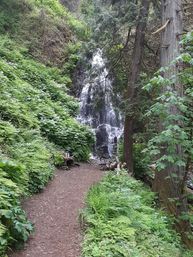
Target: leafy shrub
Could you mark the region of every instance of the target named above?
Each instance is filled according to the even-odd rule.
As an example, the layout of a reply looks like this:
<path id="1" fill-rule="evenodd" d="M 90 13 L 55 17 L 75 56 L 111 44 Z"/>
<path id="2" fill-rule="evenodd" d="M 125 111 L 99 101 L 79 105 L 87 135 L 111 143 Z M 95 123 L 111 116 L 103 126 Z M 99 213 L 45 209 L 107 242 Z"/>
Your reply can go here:
<path id="1" fill-rule="evenodd" d="M 171 228 L 172 222 L 167 216 L 154 208 L 154 194 L 140 183 L 127 175 L 125 171 L 120 174 L 107 174 L 101 182 L 90 189 L 87 198 L 87 207 L 81 212 L 81 217 L 86 224 L 86 233 L 83 245 L 83 249 L 82 256 L 87 257 L 105 257 L 109 256 L 120 257 L 130 257 L 155 257 L 161 256 L 165 257 L 174 256 L 192 256 L 192 252 L 185 251 L 181 245 L 178 235 Z"/>
<path id="2" fill-rule="evenodd" d="M 66 18 L 67 21 L 66 21 L 69 26 L 79 37 L 83 39 L 87 38 L 88 34 L 87 28 L 85 24 L 81 21 L 75 18 L 71 13 L 67 11 L 67 9 L 62 6 L 59 1 L 55 0 L 36 0 L 34 3 L 39 7 L 43 6 L 53 17 L 57 16 L 57 18 L 67 17 Z"/>
<path id="3" fill-rule="evenodd" d="M 33 229 L 32 224 L 28 221 L 24 212 L 21 208 L 19 201 L 19 197 L 23 192 L 23 188 L 21 188 L 21 182 L 18 183 L 19 180 L 23 182 L 25 176 L 23 172 L 21 172 L 21 166 L 16 164 L 12 162 L 0 160 L 0 253 L 3 254 L 7 246 L 15 244 L 19 245 L 26 241 L 30 233 Z"/>
<path id="4" fill-rule="evenodd" d="M 168 166 L 169 167 L 175 164 L 177 167 L 186 167 L 189 158 L 191 160 L 193 156 L 192 148 L 193 144 L 192 135 L 192 118 L 193 114 L 192 109 L 192 98 L 193 94 L 192 85 L 193 59 L 193 54 L 192 50 L 193 42 L 193 32 L 188 32 L 183 38 L 181 43 L 182 49 L 182 53 L 165 68 L 162 67 L 149 82 L 144 88 L 147 92 L 156 92 L 154 97 L 152 106 L 146 112 L 145 116 L 152 119 L 156 125 L 157 120 L 163 120 L 163 130 L 159 133 L 154 133 L 148 142 L 146 150 L 145 151 L 151 158 L 154 162 L 157 170 L 161 172 L 163 170 Z M 174 81 L 175 83 L 178 78 L 184 89 L 184 95 L 180 96 L 176 90 L 163 92 L 162 88 L 167 86 L 172 88 Z M 179 62 L 183 67 L 175 77 L 168 78 L 164 78 L 163 74 L 171 67 L 174 65 L 179 65 Z M 176 146 L 179 145 L 183 150 L 182 155 L 176 154 Z M 174 115 L 170 112 L 171 107 L 179 110 L 179 115 Z M 162 145 L 167 145 L 167 154 L 160 150 Z M 182 122 L 183 126 L 178 125 Z"/>
<path id="5" fill-rule="evenodd" d="M 133 174 L 136 179 L 142 179 L 142 181 L 147 174 L 150 175 L 149 168 L 148 166 L 150 162 L 150 159 L 147 154 L 143 152 L 145 145 L 141 143 L 134 143 L 133 146 L 133 154 L 134 170 L 134 174 Z M 124 160 L 124 154 L 123 143 L 124 142 L 120 141 L 118 149 L 118 153 L 120 161 L 123 162 Z"/>
<path id="6" fill-rule="evenodd" d="M 65 55 L 64 50 L 65 46 L 70 42 L 76 42 L 78 37 L 79 40 L 85 40 L 89 35 L 86 24 L 80 21 L 62 5 L 61 5 L 59 0 L 19 0 L 15 1 L 9 0 L 1 0 L 0 13 L 0 30 L 1 34 L 5 34 L 9 33 L 16 40 L 23 45 L 27 46 L 29 53 L 42 62 L 47 64 L 61 67 L 62 65 L 66 63 L 66 57 L 68 58 L 71 54 Z"/>
<path id="7" fill-rule="evenodd" d="M 71 151 L 78 160 L 87 160 L 93 140 L 91 132 L 85 127 L 79 124 L 72 116 L 75 116 L 78 109 L 78 103 L 69 95 L 66 87 L 69 82 L 68 77 L 62 76 L 61 72 L 56 69 L 48 68 L 43 65 L 25 57 L 25 50 L 19 47 L 7 37 L 1 37 L 0 42 L 1 47 L 0 52 L 1 59 L 0 62 L 0 78 L 1 82 L 0 93 L 0 142 L 1 150 L 0 155 L 5 160 L 0 162 L 0 252 L 2 256 L 8 246 L 16 244 L 19 245 L 26 241 L 32 229 L 32 225 L 26 218 L 25 214 L 22 210 L 19 201 L 21 196 L 28 195 L 39 191 L 43 189 L 49 180 L 53 177 L 54 165 L 58 166 L 62 164 L 63 160 L 62 152 L 58 149 L 57 145 L 67 151 Z"/>
<path id="8" fill-rule="evenodd" d="M 58 0 L 2 0 L 0 7 L 0 130 L 0 256 L 4 256 L 7 247 L 15 244 L 19 245 L 26 241 L 32 229 L 32 225 L 27 219 L 20 205 L 20 198 L 42 190 L 53 176 L 54 168 L 63 165 L 63 151 L 71 151 L 77 160 L 87 160 L 93 140 L 92 134 L 86 127 L 79 124 L 74 118 L 77 114 L 79 106 L 78 102 L 68 93 L 71 82 L 70 76 L 79 57 L 78 52 L 81 45 L 79 39 L 87 38 L 87 28 L 63 7 Z"/>
<path id="9" fill-rule="evenodd" d="M 4 257 L 4 254 L 6 250 L 8 244 L 7 237 L 7 230 L 5 226 L 2 226 L 4 225 L 0 223 L 0 256 L 3 256 Z"/>
<path id="10" fill-rule="evenodd" d="M 53 176 L 54 167 L 52 157 L 51 151 L 47 148 L 46 141 L 41 138 L 36 132 L 32 131 L 25 131 L 20 134 L 20 141 L 14 143 L 14 145 L 10 147 L 9 151 L 10 157 L 22 163 L 25 167 L 25 173 L 28 174 L 28 189 L 29 193 L 35 193 L 43 189 L 47 183 Z"/>
<path id="11" fill-rule="evenodd" d="M 61 167 L 64 163 L 64 156 L 61 151 L 54 151 L 53 156 L 53 161 L 55 166 L 57 167 Z"/>
<path id="12" fill-rule="evenodd" d="M 143 179 L 147 174 L 149 170 L 148 163 L 149 165 L 150 161 L 147 154 L 146 155 L 143 151 L 145 147 L 145 145 L 141 143 L 135 143 L 133 148 L 134 160 L 134 174 L 135 178 L 139 179 Z"/>
<path id="13" fill-rule="evenodd" d="M 87 160 L 93 140 L 91 132 L 72 118 L 72 115 L 75 116 L 78 109 L 78 105 L 74 98 L 68 95 L 65 83 L 68 83 L 68 79 L 64 76 L 62 76 L 59 70 L 45 67 L 45 66 L 23 56 L 22 51 L 18 54 L 18 47 L 17 50 L 17 54 L 15 57 L 15 52 L 16 46 L 8 40 L 8 44 L 14 50 L 6 51 L 6 40 L 4 36 L 2 40 L 3 41 L 0 53 L 2 59 L 0 62 L 0 67 L 1 71 L 0 76 L 4 82 L 2 88 L 0 89 L 1 93 L 0 100 L 2 106 L 0 116 L 4 125 L 9 126 L 9 130 L 15 126 L 16 131 L 18 126 L 29 130 L 39 130 L 43 136 L 47 137 L 50 141 L 58 145 L 67 151 L 71 151 L 78 160 Z"/>
<path id="14" fill-rule="evenodd" d="M 0 169 L 3 170 L 6 174 L 6 178 L 11 180 L 12 181 L 17 185 L 21 192 L 25 192 L 27 188 L 28 179 L 28 175 L 27 175 L 23 166 L 15 163 L 11 161 L 5 160 L 1 160 L 0 165 Z"/>
<path id="15" fill-rule="evenodd" d="M 0 153 L 0 254 L 3 257 L 8 246 L 24 244 L 32 230 L 32 225 L 27 219 L 25 214 L 20 205 L 20 198 L 42 190 L 52 177 L 55 167 L 63 164 L 63 151 L 71 151 L 77 160 L 87 160 L 89 155 L 93 138 L 92 134 L 86 127 L 79 124 L 74 118 L 77 114 L 79 106 L 78 102 L 70 95 L 68 88 L 71 83 L 70 75 L 78 58 L 77 52 L 80 46 L 72 40 L 72 32 L 81 27 L 83 38 L 86 32 L 85 26 L 79 22 L 55 0 L 45 1 L 25 0 L 12 1 L 2 0 L 0 8 L 0 29 L 1 33 L 0 40 Z M 48 41 L 53 38 L 53 46 L 44 52 L 44 43 Z M 32 56 L 46 64 L 59 66 L 62 68 L 49 67 L 33 59 Z M 42 28 L 47 28 L 45 37 L 42 43 Z M 69 46 L 64 51 L 65 44 Z M 49 56 L 50 52 L 54 55 Z"/>

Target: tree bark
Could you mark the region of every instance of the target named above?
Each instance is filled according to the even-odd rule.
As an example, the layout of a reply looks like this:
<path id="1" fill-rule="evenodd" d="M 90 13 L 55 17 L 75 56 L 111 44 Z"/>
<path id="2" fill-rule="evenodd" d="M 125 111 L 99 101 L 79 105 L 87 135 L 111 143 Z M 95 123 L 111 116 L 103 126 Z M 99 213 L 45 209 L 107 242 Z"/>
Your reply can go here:
<path id="1" fill-rule="evenodd" d="M 184 167 L 180 167 L 174 164 L 170 164 L 162 171 L 156 173 L 153 187 L 154 191 L 158 192 L 160 200 L 162 204 L 177 220 L 176 225 L 177 230 L 182 234 L 182 238 L 187 245 L 191 248 L 193 248 L 193 241 L 187 237 L 187 232 L 190 232 L 190 226 L 188 221 L 183 221 L 180 217 L 183 213 L 187 213 L 188 210 L 187 199 L 183 189 L 181 188 L 186 185 L 182 183 L 186 174 Z M 171 63 L 180 53 L 180 47 L 179 43 L 182 32 L 182 26 L 183 22 L 181 0 L 162 0 L 162 24 L 166 24 L 169 19 L 169 21 L 166 27 L 162 32 L 161 47 L 161 66 L 170 68 L 164 73 L 164 77 L 169 79 L 173 76 L 178 77 L 179 67 L 175 64 L 171 65 Z M 170 91 L 174 91 L 178 93 L 178 96 L 183 96 L 183 88 L 178 79 L 177 79 L 174 85 L 163 88 L 163 92 Z M 170 114 L 176 115 L 180 113 L 176 106 L 173 106 L 168 110 Z M 176 155 L 183 156 L 183 150 L 181 145 L 176 145 Z M 167 146 L 164 146 L 163 154 L 167 155 Z M 160 132 L 165 129 L 161 121 L 160 128 Z M 183 124 L 177 124 L 183 127 Z"/>
<path id="2" fill-rule="evenodd" d="M 138 23 L 136 29 L 135 40 L 133 52 L 132 56 L 131 75 L 129 79 L 129 83 L 128 84 L 126 97 L 129 105 L 131 106 L 131 110 L 126 110 L 124 128 L 124 159 L 127 165 L 127 166 L 129 173 L 133 173 L 133 126 L 135 118 L 134 112 L 134 108 L 137 84 L 138 82 L 141 69 L 142 55 L 143 57 L 144 48 L 145 32 L 147 25 L 148 16 L 149 8 L 149 0 L 142 0 L 138 19 Z"/>

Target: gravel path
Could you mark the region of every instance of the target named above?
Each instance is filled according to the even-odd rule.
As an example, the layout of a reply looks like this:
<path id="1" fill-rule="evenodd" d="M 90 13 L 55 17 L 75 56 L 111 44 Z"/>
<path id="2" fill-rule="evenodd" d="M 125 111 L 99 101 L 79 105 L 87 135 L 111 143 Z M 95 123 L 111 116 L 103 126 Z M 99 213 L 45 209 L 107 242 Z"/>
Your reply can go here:
<path id="1" fill-rule="evenodd" d="M 30 220 L 35 224 L 35 232 L 25 246 L 24 250 L 9 254 L 9 257 L 79 257 L 81 252 L 81 245 L 82 237 L 78 219 L 79 210 L 84 206 L 84 200 L 87 192 L 92 184 L 100 180 L 102 173 L 99 169 L 88 164 L 83 164 L 78 168 L 74 168 L 68 171 L 60 170 L 57 171 L 55 178 L 42 193 L 36 195 L 24 202 L 24 208 L 26 211 Z"/>

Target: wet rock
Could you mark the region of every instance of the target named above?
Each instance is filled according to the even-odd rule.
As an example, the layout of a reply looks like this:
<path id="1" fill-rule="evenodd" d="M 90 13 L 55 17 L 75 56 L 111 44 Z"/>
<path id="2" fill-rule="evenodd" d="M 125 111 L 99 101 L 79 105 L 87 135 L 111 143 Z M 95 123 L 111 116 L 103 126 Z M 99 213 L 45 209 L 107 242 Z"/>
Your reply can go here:
<path id="1" fill-rule="evenodd" d="M 93 132 L 95 133 L 96 137 L 96 144 L 93 151 L 99 158 L 103 158 L 108 159 L 112 157 L 117 154 L 117 144 L 119 139 L 122 134 L 123 126 L 123 121 L 121 116 L 119 112 L 115 106 L 113 97 L 112 96 L 113 88 L 112 81 L 109 77 L 102 51 L 99 48 L 93 55 L 90 61 L 89 70 L 85 71 L 85 75 L 81 74 L 81 78 L 85 78 L 81 82 L 83 86 L 79 97 L 80 101 L 80 113 L 77 119 L 82 123 L 88 125 L 93 128 Z M 118 101 L 119 96 L 115 96 L 116 100 Z"/>

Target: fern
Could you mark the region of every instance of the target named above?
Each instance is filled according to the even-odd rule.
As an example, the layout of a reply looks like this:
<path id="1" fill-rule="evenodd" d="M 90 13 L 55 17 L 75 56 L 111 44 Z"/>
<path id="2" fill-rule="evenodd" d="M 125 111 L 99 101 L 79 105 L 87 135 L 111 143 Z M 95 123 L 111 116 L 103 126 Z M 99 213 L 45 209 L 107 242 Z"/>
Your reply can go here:
<path id="1" fill-rule="evenodd" d="M 172 221 L 165 214 L 154 208 L 154 194 L 141 183 L 131 178 L 123 171 L 120 175 L 114 174 L 107 174 L 101 182 L 90 189 L 87 198 L 87 207 L 82 211 L 81 215 L 82 219 L 87 225 L 83 246 L 82 256 L 85 257 L 131 257 L 157 257 L 161 256 L 165 257 L 174 256 L 192 256 L 192 252 L 189 252 L 183 249 L 179 237 L 172 228 Z"/>

